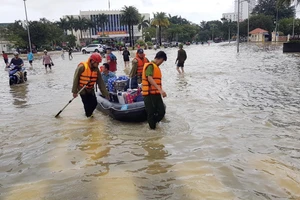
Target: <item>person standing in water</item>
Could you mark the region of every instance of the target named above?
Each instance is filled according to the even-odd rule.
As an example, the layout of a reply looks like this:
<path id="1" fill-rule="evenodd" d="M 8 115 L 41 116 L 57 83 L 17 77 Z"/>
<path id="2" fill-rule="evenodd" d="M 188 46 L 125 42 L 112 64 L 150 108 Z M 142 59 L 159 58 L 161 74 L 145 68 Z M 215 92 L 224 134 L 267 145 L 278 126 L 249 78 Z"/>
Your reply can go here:
<path id="1" fill-rule="evenodd" d="M 130 60 L 129 55 L 130 57 L 130 53 L 127 48 L 126 46 L 122 54 L 123 55 L 123 59 L 125 64 L 125 68 L 129 67 L 129 62 Z"/>
<path id="2" fill-rule="evenodd" d="M 3 51 L 2 50 L 2 55 L 5 63 L 7 66 L 8 62 L 8 55 Z"/>
<path id="3" fill-rule="evenodd" d="M 165 52 L 161 51 L 159 51 L 156 55 L 153 61 L 145 64 L 143 69 L 142 76 L 142 94 L 144 97 L 144 103 L 147 114 L 147 118 L 150 129 L 154 129 L 156 128 L 156 124 L 162 120 L 164 118 L 165 114 L 165 107 L 163 102 L 162 97 L 165 98 L 167 95 L 165 91 L 163 90 L 162 85 L 162 74 L 160 69 L 160 65 L 165 61 L 167 61 L 167 56 Z"/>
<path id="4" fill-rule="evenodd" d="M 92 117 L 93 112 L 95 109 L 97 105 L 97 100 L 94 88 L 96 84 L 97 85 L 98 85 L 102 95 L 108 99 L 109 99 L 109 94 L 107 90 L 98 67 L 99 65 L 102 61 L 101 55 L 98 53 L 93 53 L 86 62 L 81 62 L 76 69 L 74 76 L 72 91 L 74 99 L 78 96 L 78 92 L 81 88 L 85 87 L 85 88 L 80 94 L 84 108 L 86 117 Z"/>
<path id="5" fill-rule="evenodd" d="M 34 55 L 33 55 L 32 51 L 29 51 L 27 55 L 27 58 L 31 67 L 32 67 L 32 63 L 34 59 Z"/>
<path id="6" fill-rule="evenodd" d="M 44 50 L 43 63 L 44 67 L 45 65 L 46 74 L 47 72 L 47 68 L 48 66 L 51 72 L 52 62 L 53 64 L 53 62 L 50 56 L 50 55 L 47 54 L 47 50 Z"/>
<path id="7" fill-rule="evenodd" d="M 177 70 L 179 74 L 184 73 L 184 63 L 187 58 L 187 55 L 185 50 L 183 50 L 183 45 L 181 44 L 179 44 L 179 48 L 176 61 L 175 60 L 175 64 L 177 64 Z M 181 68 L 181 72 L 180 70 Z"/>
<path id="8" fill-rule="evenodd" d="M 73 59 L 72 52 L 72 48 L 70 46 L 68 51 L 69 53 L 69 60 L 72 60 Z"/>

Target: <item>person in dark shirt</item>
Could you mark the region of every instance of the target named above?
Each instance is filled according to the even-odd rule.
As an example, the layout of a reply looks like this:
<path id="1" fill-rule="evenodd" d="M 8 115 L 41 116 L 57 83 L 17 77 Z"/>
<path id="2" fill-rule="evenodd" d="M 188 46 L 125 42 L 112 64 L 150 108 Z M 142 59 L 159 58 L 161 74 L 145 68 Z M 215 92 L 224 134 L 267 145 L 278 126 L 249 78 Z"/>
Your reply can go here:
<path id="1" fill-rule="evenodd" d="M 17 52 L 14 53 L 14 58 L 12 58 L 8 66 L 12 65 L 12 64 L 20 69 L 21 69 L 22 66 L 24 66 L 24 63 L 22 59 L 20 58 L 19 57 L 19 53 Z"/>
<path id="2" fill-rule="evenodd" d="M 125 64 L 125 68 L 129 67 L 129 63 L 130 59 L 129 60 L 130 53 L 126 47 L 125 48 L 122 54 L 123 55 L 123 59 Z"/>
<path id="3" fill-rule="evenodd" d="M 178 74 L 184 73 L 184 63 L 187 58 L 187 55 L 185 50 L 183 50 L 183 45 L 181 44 L 179 44 L 179 48 L 176 61 L 175 60 L 175 65 L 177 62 L 177 71 L 180 73 Z M 181 72 L 180 70 L 181 67 Z"/>
<path id="4" fill-rule="evenodd" d="M 68 51 L 69 53 L 69 60 L 72 60 L 73 59 L 72 52 L 73 51 L 71 47 L 70 46 Z"/>
<path id="5" fill-rule="evenodd" d="M 24 65 L 24 63 L 22 59 L 20 58 L 19 57 L 19 53 L 17 52 L 14 53 L 14 58 L 12 58 L 8 66 L 6 67 L 12 66 L 10 65 L 14 65 L 14 68 L 12 69 L 17 69 L 19 71 L 21 71 L 21 70 Z M 22 72 L 20 74 L 21 81 L 22 79 L 24 83 L 24 79 L 23 79 L 24 77 Z"/>

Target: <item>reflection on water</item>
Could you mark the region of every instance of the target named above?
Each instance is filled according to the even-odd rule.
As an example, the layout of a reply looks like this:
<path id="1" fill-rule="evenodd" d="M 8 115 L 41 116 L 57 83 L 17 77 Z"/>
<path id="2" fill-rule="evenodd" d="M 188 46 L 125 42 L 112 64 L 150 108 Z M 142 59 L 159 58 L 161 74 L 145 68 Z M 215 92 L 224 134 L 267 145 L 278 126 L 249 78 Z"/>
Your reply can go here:
<path id="1" fill-rule="evenodd" d="M 78 63 L 87 59 L 89 55 L 75 54 L 72 61 L 56 58 L 52 73 L 45 73 L 43 66 L 35 66 L 26 84 L 9 87 L 7 73 L 0 72 L 1 93 L 0 110 L 0 200 L 33 199 L 70 199 L 74 200 L 89 199 L 93 200 L 136 199 L 183 199 L 187 200 L 210 199 L 300 199 L 300 151 L 299 144 L 300 118 L 299 113 L 300 85 L 299 54 L 282 54 L 282 45 L 242 44 L 240 53 L 236 55 L 236 45 L 232 44 L 213 44 L 209 46 L 195 45 L 185 47 L 188 55 L 184 75 L 178 75 L 174 64 L 177 54 L 177 49 L 167 47 L 168 61 L 161 66 L 163 77 L 163 87 L 169 96 L 163 100 L 167 106 L 166 119 L 159 123 L 156 131 L 149 130 L 147 123 L 129 124 L 117 122 L 95 110 L 94 119 L 85 119 L 81 99 L 75 99 L 64 111 L 58 119 L 53 116 L 70 100 L 73 72 Z M 152 50 L 146 50 L 147 58 L 153 58 L 156 52 Z M 121 63 L 118 67 L 117 75 L 126 74 Z M 122 60 L 121 54 L 116 53 L 118 60 Z"/>
<path id="2" fill-rule="evenodd" d="M 17 106 L 15 107 L 18 108 L 25 108 L 29 105 L 25 104 L 27 103 L 28 85 L 27 83 L 24 84 L 14 85 L 10 87 L 10 94 L 12 95 L 13 105 Z"/>

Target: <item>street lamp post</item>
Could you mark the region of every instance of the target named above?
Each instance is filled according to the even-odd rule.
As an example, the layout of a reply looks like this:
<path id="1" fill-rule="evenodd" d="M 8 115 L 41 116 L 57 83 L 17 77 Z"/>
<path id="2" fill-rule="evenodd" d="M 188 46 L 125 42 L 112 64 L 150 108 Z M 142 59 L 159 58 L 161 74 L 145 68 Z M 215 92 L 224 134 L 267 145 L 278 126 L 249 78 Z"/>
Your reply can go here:
<path id="1" fill-rule="evenodd" d="M 25 14 L 26 18 L 26 22 L 28 34 L 29 48 L 31 53 L 32 52 L 31 41 L 30 37 L 30 33 L 28 19 L 26 6 L 26 2 L 25 1 L 27 0 L 23 0 L 24 2 Z"/>
<path id="2" fill-rule="evenodd" d="M 237 53 L 239 53 L 239 23 L 240 17 L 239 19 L 240 13 L 240 0 L 237 0 L 238 6 L 237 21 Z"/>
<path id="3" fill-rule="evenodd" d="M 297 16 L 294 16 L 293 19 L 293 24 L 292 37 L 294 37 L 295 21 L 295 17 Z M 294 0 L 294 6 L 296 12 L 296 3 Z"/>
<path id="4" fill-rule="evenodd" d="M 250 0 L 246 1 L 248 2 L 248 17 L 247 30 L 247 43 L 249 43 L 249 21 L 250 19 L 249 12 L 250 6 L 249 8 Z"/>
<path id="5" fill-rule="evenodd" d="M 277 8 L 276 18 L 275 31 L 275 42 L 277 42 L 277 31 L 278 17 L 278 6 Z"/>

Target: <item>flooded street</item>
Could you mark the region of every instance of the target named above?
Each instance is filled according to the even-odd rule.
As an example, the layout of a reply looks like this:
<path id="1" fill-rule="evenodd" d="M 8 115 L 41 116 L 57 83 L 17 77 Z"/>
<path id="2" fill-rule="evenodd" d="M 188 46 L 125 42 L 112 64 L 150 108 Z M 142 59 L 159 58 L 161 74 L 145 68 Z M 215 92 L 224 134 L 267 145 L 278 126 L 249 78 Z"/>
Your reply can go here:
<path id="1" fill-rule="evenodd" d="M 55 65 L 51 73 L 46 73 L 40 60 L 34 61 L 34 70 L 29 70 L 27 84 L 9 87 L 7 73 L 2 69 L 0 73 L 1 94 L 0 111 L 0 200 L 7 200 L 45 200 L 63 199 L 114 200 L 174 199 L 187 200 L 212 199 L 300 199 L 300 79 L 299 54 L 282 54 L 282 47 L 271 47 L 267 49 L 262 46 L 242 44 L 239 56 L 234 45 L 214 44 L 210 46 L 192 45 L 186 48 L 188 59 L 185 65 L 185 75 L 178 75 L 174 64 L 178 50 L 174 48 L 165 49 L 169 59 L 161 67 L 163 75 L 163 86 L 168 96 L 164 101 L 167 107 L 166 117 L 158 126 L 157 131 L 151 131 L 146 122 L 134 124 L 115 121 L 96 110 L 93 119 L 86 119 L 80 97 L 76 99 L 61 113 L 59 118 L 53 118 L 72 97 L 71 91 L 73 74 L 78 63 L 87 59 L 88 55 L 76 53 L 72 61 L 61 59 L 58 54 L 54 60 Z M 117 75 L 125 74 L 120 52 L 114 52 L 119 62 Z M 145 50 L 148 59 L 154 58 L 155 50 Z"/>

